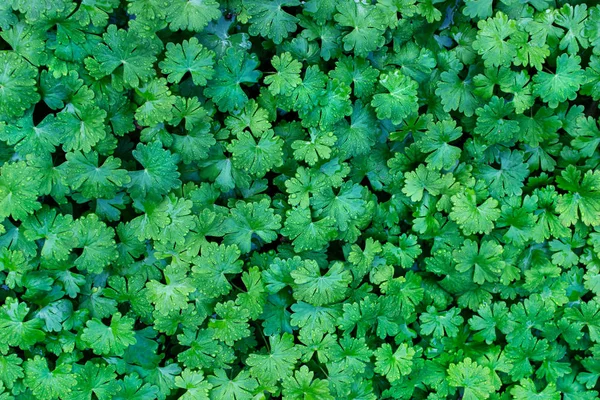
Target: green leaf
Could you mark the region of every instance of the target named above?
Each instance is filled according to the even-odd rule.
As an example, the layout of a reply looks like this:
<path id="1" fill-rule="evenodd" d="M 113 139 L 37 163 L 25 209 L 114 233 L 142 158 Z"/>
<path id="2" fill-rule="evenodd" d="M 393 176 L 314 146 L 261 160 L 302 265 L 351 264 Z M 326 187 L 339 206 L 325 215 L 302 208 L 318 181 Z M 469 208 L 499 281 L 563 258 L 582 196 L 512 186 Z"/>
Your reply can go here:
<path id="1" fill-rule="evenodd" d="M 73 312 L 73 307 L 71 302 L 65 299 L 61 299 L 47 305 L 36 312 L 36 317 L 42 319 L 45 323 L 44 329 L 49 332 L 60 332 L 63 328 L 62 323 L 72 316 Z"/>
<path id="2" fill-rule="evenodd" d="M 144 400 L 157 397 L 159 391 L 157 387 L 149 383 L 144 383 L 135 373 L 132 375 L 126 375 L 122 381 L 117 381 L 120 385 L 121 389 L 118 393 L 113 393 L 113 400 Z"/>
<path id="3" fill-rule="evenodd" d="M 44 340 L 45 334 L 41 329 L 43 325 L 43 321 L 39 318 L 27 319 L 30 310 L 26 303 L 20 302 L 16 299 L 9 297 L 0 309 L 0 337 L 2 341 L 1 349 L 5 346 L 18 347 L 22 349 L 26 349 L 38 342 Z"/>
<path id="4" fill-rule="evenodd" d="M 238 247 L 233 245 L 229 246 L 221 245 L 214 243 L 208 243 L 202 247 L 201 254 L 198 260 L 192 267 L 192 277 L 203 285 L 198 288 L 202 291 L 211 296 L 218 296 L 229 293 L 232 287 L 227 278 L 226 274 L 230 275 L 241 274 L 243 263 L 240 259 L 240 251 Z"/>
<path id="5" fill-rule="evenodd" d="M 163 77 L 158 79 L 153 79 L 146 83 L 136 88 L 136 94 L 139 98 L 140 105 L 135 112 L 135 118 L 140 125 L 147 126 L 153 126 L 162 122 L 171 120 L 173 116 L 173 109 L 176 99 L 171 93 L 166 81 Z"/>
<path id="6" fill-rule="evenodd" d="M 486 199 L 482 204 L 477 205 L 477 200 L 474 192 L 470 190 L 456 194 L 451 199 L 453 205 L 450 214 L 450 218 L 458 224 L 466 235 L 470 235 L 474 233 L 489 233 L 494 227 L 494 223 L 500 216 L 500 211 L 498 208 L 498 203 L 495 199 L 491 198 Z"/>
<path id="7" fill-rule="evenodd" d="M 472 116 L 480 105 L 480 99 L 474 95 L 474 85 L 471 75 L 472 69 L 465 79 L 460 78 L 457 70 L 443 71 L 440 76 L 435 93 L 439 97 L 445 112 L 457 110 L 463 113 L 468 117 Z"/>
<path id="8" fill-rule="evenodd" d="M 402 234 L 398 239 L 398 245 L 396 246 L 389 242 L 383 246 L 383 256 L 389 265 L 400 266 L 406 269 L 413 267 L 415 260 L 422 252 L 421 248 L 417 242 L 417 237 L 413 235 Z"/>
<path id="9" fill-rule="evenodd" d="M 583 156 L 588 157 L 592 156 L 600 143 L 600 130 L 597 125 L 595 120 L 591 117 L 584 117 L 582 116 L 577 119 L 575 128 L 573 132 L 575 137 L 571 142 L 572 146 L 576 149 L 580 151 Z"/>
<path id="10" fill-rule="evenodd" d="M 521 345 L 526 341 L 534 338 L 533 334 L 534 330 L 541 330 L 551 317 L 554 311 L 554 307 L 552 307 L 550 302 L 546 301 L 539 295 L 535 294 L 521 303 L 515 304 L 511 307 L 509 332 L 506 338 L 516 345 Z"/>
<path id="11" fill-rule="evenodd" d="M 381 243 L 371 238 L 367 238 L 365 242 L 364 250 L 361 250 L 359 246 L 355 244 L 353 244 L 347 258 L 349 262 L 353 264 L 356 268 L 352 268 L 353 272 L 360 277 L 364 276 L 370 269 L 375 258 L 382 250 Z"/>
<path id="12" fill-rule="evenodd" d="M 13 13 L 12 4 L 8 3 L 0 5 L 0 27 L 5 30 L 10 28 L 9 27 L 17 22 L 18 20 L 17 16 Z"/>
<path id="13" fill-rule="evenodd" d="M 179 388 L 186 390 L 179 398 L 183 400 L 209 400 L 209 392 L 212 388 L 212 384 L 205 380 L 202 371 L 192 371 L 188 369 L 183 370 L 181 375 L 175 378 L 175 385 Z"/>
<path id="14" fill-rule="evenodd" d="M 2 166 L 0 170 L 0 217 L 4 218 L 10 215 L 13 219 L 22 220 L 28 215 L 41 208 L 41 204 L 37 200 L 40 193 L 40 178 L 39 174 L 34 173 L 34 169 L 30 167 L 23 161 L 7 163 Z"/>
<path id="15" fill-rule="evenodd" d="M 397 124 L 401 123 L 403 119 L 414 113 L 416 113 L 418 109 L 417 88 L 418 86 L 416 82 L 402 74 L 400 71 L 396 70 L 391 74 L 383 74 L 380 79 L 381 85 L 390 92 L 388 93 L 374 94 L 371 104 L 376 110 L 378 119 L 391 119 L 392 123 Z"/>
<path id="16" fill-rule="evenodd" d="M 535 67 L 537 71 L 542 71 L 545 60 L 550 54 L 550 50 L 548 44 L 543 44 L 541 45 L 531 38 L 529 34 L 525 32 L 519 31 L 513 37 L 513 42 L 517 48 L 517 55 L 513 61 L 515 65 L 530 66 Z M 518 75 L 523 76 L 527 74 L 523 71 Z"/>
<path id="17" fill-rule="evenodd" d="M 593 300 L 591 301 L 581 303 L 580 307 L 571 309 L 565 311 L 565 316 L 568 320 L 582 323 L 588 328 L 589 336 L 592 341 L 597 343 L 600 342 L 600 305 L 597 301 Z M 548 312 L 545 317 L 549 317 Z"/>
<path id="18" fill-rule="evenodd" d="M 271 62 L 276 72 L 264 78 L 264 83 L 269 86 L 269 90 L 274 96 L 281 95 L 286 96 L 292 93 L 292 92 L 298 85 L 302 83 L 300 76 L 302 65 L 299 61 L 293 59 L 291 54 L 289 52 L 281 53 L 281 56 L 274 56 Z"/>
<path id="19" fill-rule="evenodd" d="M 294 158 L 299 161 L 305 161 L 309 166 L 313 166 L 320 160 L 326 160 L 330 158 L 332 151 L 331 147 L 337 142 L 337 138 L 330 132 L 318 131 L 314 128 L 309 128 L 310 137 L 310 141 L 300 140 L 294 141 L 291 146 L 294 151 Z"/>
<path id="20" fill-rule="evenodd" d="M 343 117 L 348 116 L 352 114 L 352 104 L 350 100 L 350 95 L 351 91 L 350 87 L 334 80 L 330 80 L 319 98 L 318 103 L 319 107 L 314 107 L 311 111 L 312 115 L 306 115 L 307 125 L 316 125 L 318 118 L 318 123 L 322 129 L 328 130 Z M 314 117 L 314 121 L 311 120 Z"/>
<path id="21" fill-rule="evenodd" d="M 600 224 L 600 173 L 597 172 L 587 171 L 581 179 L 581 171 L 577 169 L 574 165 L 569 165 L 556 179 L 559 188 L 567 192 L 559 196 L 556 206 L 556 210 L 559 214 L 559 219 L 563 225 L 568 226 L 575 224 L 580 218 L 583 223 L 587 225 L 596 225 Z"/>
<path id="22" fill-rule="evenodd" d="M 244 109 L 238 112 L 234 112 L 233 115 L 227 117 L 225 121 L 226 126 L 237 136 L 246 129 L 248 128 L 255 137 L 260 137 L 267 131 L 272 128 L 267 110 L 260 108 L 258 104 L 253 100 L 249 100 Z"/>
<path id="23" fill-rule="evenodd" d="M 307 250 L 315 250 L 323 248 L 327 244 L 329 240 L 333 239 L 337 234 L 334 228 L 335 222 L 331 217 L 325 217 L 317 221 L 313 221 L 310 210 L 305 208 L 296 208 L 289 211 L 282 230 L 283 235 L 293 240 L 295 250 L 299 252 Z"/>
<path id="24" fill-rule="evenodd" d="M 363 198 L 363 187 L 357 184 L 352 185 L 350 182 L 345 182 L 340 188 L 335 190 L 330 187 L 325 188 L 317 193 L 313 197 L 313 206 L 318 216 L 331 217 L 340 231 L 345 231 L 349 229 L 350 224 L 365 212 L 366 208 L 366 203 Z"/>
<path id="25" fill-rule="evenodd" d="M 174 265 L 169 265 L 164 272 L 164 276 L 165 284 L 156 280 L 151 280 L 146 284 L 148 300 L 154 304 L 156 310 L 159 314 L 164 316 L 173 312 L 184 308 L 187 304 L 189 295 L 196 290 L 191 280 L 187 275 L 187 271 L 182 268 L 177 269 Z"/>
<path id="26" fill-rule="evenodd" d="M 246 365 L 250 366 L 250 373 L 257 378 L 260 383 L 269 385 L 289 376 L 293 370 L 296 363 L 301 356 L 300 350 L 294 346 L 292 335 L 286 333 L 280 336 L 269 336 L 269 351 L 265 354 L 250 354 L 246 361 Z"/>
<path id="27" fill-rule="evenodd" d="M 248 336 L 250 333 L 248 322 L 250 317 L 248 309 L 235 305 L 234 301 L 228 301 L 224 303 L 218 303 L 215 308 L 216 317 L 210 320 L 208 325 L 213 331 L 213 337 L 222 341 L 229 346 L 232 346 L 235 342 Z"/>
<path id="28" fill-rule="evenodd" d="M 108 298 L 114 299 L 121 303 L 129 303 L 133 311 L 137 316 L 144 317 L 150 314 L 152 310 L 152 307 L 147 297 L 147 289 L 145 288 L 146 278 L 136 275 L 126 280 L 125 278 L 117 276 L 111 276 L 108 281 L 110 287 L 104 291 L 104 295 Z"/>
<path id="29" fill-rule="evenodd" d="M 307 366 L 303 365 L 295 373 L 293 377 L 292 376 L 284 378 L 282 385 L 283 385 L 283 394 L 287 399 L 294 400 L 314 399 L 327 400 L 334 400 L 334 397 L 330 393 L 327 380 L 317 379 L 319 378 L 314 379 L 314 372 L 310 371 Z"/>
<path id="30" fill-rule="evenodd" d="M 236 304 L 249 312 L 250 319 L 256 319 L 261 315 L 266 302 L 266 297 L 267 295 L 262 280 L 262 275 L 257 267 L 251 267 L 249 271 L 243 273 L 241 279 L 247 291 L 239 293 L 236 300 Z"/>
<path id="31" fill-rule="evenodd" d="M 219 9 L 219 3 L 213 0 L 205 0 L 201 1 L 195 0 L 191 1 L 185 0 L 175 0 L 168 4 L 166 19 L 169 24 L 169 28 L 174 31 L 181 30 L 188 30 L 196 32 L 202 32 L 209 22 L 218 18 L 222 15 Z"/>
<path id="32" fill-rule="evenodd" d="M 212 329 L 200 330 L 196 330 L 196 325 L 188 329 L 184 329 L 183 333 L 177 336 L 180 344 L 190 348 L 178 354 L 178 358 L 187 368 L 222 368 L 227 367 L 235 359 L 234 354 L 231 348 L 214 339 Z M 177 330 L 178 326 L 174 326 L 173 331 Z M 178 325 L 184 321 L 179 321 Z"/>
<path id="33" fill-rule="evenodd" d="M 463 399 L 470 400 L 487 399 L 494 392 L 494 388 L 490 379 L 490 373 L 489 369 L 478 364 L 468 357 L 457 364 L 450 364 L 447 371 L 448 377 L 448 384 L 452 387 L 458 387 L 463 389 Z"/>
<path id="34" fill-rule="evenodd" d="M 249 54 L 241 50 L 232 47 L 228 49 L 226 53 L 219 61 L 215 70 L 215 78 L 209 83 L 204 91 L 205 95 L 213 99 L 216 103 L 220 111 L 225 112 L 240 109 L 247 103 L 248 97 L 240 85 L 243 83 L 257 83 L 260 76 L 260 72 L 254 69 L 258 66 L 258 62 L 254 54 Z"/>
<path id="35" fill-rule="evenodd" d="M 80 270 L 87 270 L 92 273 L 100 273 L 108 265 L 117 258 L 118 255 L 114 238 L 114 230 L 103 222 L 99 220 L 96 214 L 90 214 L 75 221 L 74 230 L 75 236 L 77 240 L 74 247 L 82 249 L 81 255 L 73 262 Z"/>
<path id="36" fill-rule="evenodd" d="M 258 177 L 262 177 L 269 171 L 275 167 L 283 165 L 282 152 L 283 142 L 279 136 L 276 136 L 273 130 L 268 130 L 261 135 L 258 141 L 249 133 L 244 131 L 238 134 L 236 139 L 232 140 L 227 149 L 233 154 L 232 160 L 235 166 L 248 172 Z"/>
<path id="37" fill-rule="evenodd" d="M 409 197 L 414 203 L 422 200 L 424 195 L 438 196 L 443 190 L 452 185 L 454 180 L 451 174 L 443 174 L 443 175 L 436 171 L 432 171 L 422 164 L 414 170 L 405 174 L 405 183 L 402 192 Z"/>
<path id="38" fill-rule="evenodd" d="M 588 17 L 585 22 L 584 29 L 584 35 L 590 42 L 590 44 L 596 51 L 600 45 L 600 6 L 595 7 L 590 7 L 588 13 Z"/>
<path id="39" fill-rule="evenodd" d="M 456 308 L 451 308 L 449 311 L 439 312 L 432 306 L 427 307 L 427 312 L 423 313 L 419 318 L 421 322 L 421 332 L 426 335 L 433 334 L 433 338 L 441 338 L 446 336 L 451 338 L 457 336 L 459 330 L 459 326 L 463 323 L 463 318 L 459 315 L 460 310 Z"/>
<path id="40" fill-rule="evenodd" d="M 113 11 L 113 9 L 118 7 L 119 2 L 115 0 L 105 0 L 100 3 L 85 0 L 73 16 L 77 21 L 83 25 L 91 24 L 96 26 L 103 27 L 105 26 L 109 18 L 109 14 Z"/>
<path id="41" fill-rule="evenodd" d="M 136 343 L 133 330 L 134 319 L 127 317 L 123 317 L 121 313 L 117 312 L 111 318 L 110 326 L 106 326 L 101 320 L 94 318 L 88 321 L 81 335 L 81 340 L 98 355 L 109 355 L 118 356 L 122 355 L 127 347 Z"/>
<path id="42" fill-rule="evenodd" d="M 344 269 L 343 263 L 338 262 L 334 263 L 322 276 L 318 264 L 311 260 L 307 260 L 299 269 L 293 270 L 290 274 L 294 281 L 293 288 L 293 294 L 296 299 L 305 301 L 316 306 L 320 306 L 333 303 L 341 300 L 346 297 L 346 290 L 352 279 L 350 273 Z"/>
<path id="43" fill-rule="evenodd" d="M 30 64 L 14 51 L 0 51 L 0 86 L 2 89 L 0 92 L 0 121 L 13 117 L 21 117 L 28 108 L 40 100 L 36 87 L 36 81 L 38 73 L 36 68 Z"/>
<path id="44" fill-rule="evenodd" d="M 569 56 L 565 53 L 556 58 L 556 69 L 555 73 L 550 73 L 543 71 L 539 71 L 533 78 L 533 91 L 534 95 L 538 96 L 552 108 L 556 108 L 559 104 L 568 100 L 574 100 L 580 87 L 585 81 L 585 75 L 580 66 L 581 60 L 579 56 Z"/>
<path id="45" fill-rule="evenodd" d="M 22 0 L 13 0 L 12 3 L 13 9 L 21 12 L 27 15 L 27 19 L 31 21 L 36 21 L 47 12 L 59 12 L 64 11 L 68 3 L 64 1 L 51 1 L 43 0 L 38 2 L 34 4 L 31 4 L 26 1 Z"/>
<path id="46" fill-rule="evenodd" d="M 336 63 L 336 68 L 329 73 L 329 76 L 342 82 L 349 86 L 351 83 L 354 95 L 359 98 L 365 98 L 369 96 L 373 93 L 375 84 L 379 75 L 379 71 L 373 67 L 367 59 L 345 56 L 341 56 Z"/>
<path id="47" fill-rule="evenodd" d="M 168 200 L 158 204 L 149 201 L 149 202 L 143 204 L 143 208 L 144 214 L 137 217 L 130 221 L 127 225 L 132 232 L 135 232 L 135 235 L 140 242 L 147 239 L 154 239 L 158 240 L 161 236 L 162 230 L 171 222 L 167 214 Z"/>
<path id="48" fill-rule="evenodd" d="M 177 172 L 177 157 L 166 150 L 157 142 L 153 142 L 147 145 L 140 143 L 137 145 L 136 149 L 131 152 L 133 156 L 144 169 L 130 172 L 131 181 L 129 185 L 130 194 L 134 197 L 145 197 L 149 195 L 159 196 L 167 193 L 172 189 L 180 185 L 179 176 L 179 172 Z"/>
<path id="49" fill-rule="evenodd" d="M 517 31 L 517 26 L 516 21 L 509 19 L 503 12 L 497 12 L 495 17 L 484 20 L 480 20 L 477 25 L 479 29 L 476 40 L 473 43 L 473 49 L 477 51 L 482 57 L 486 67 L 495 66 L 509 66 L 517 54 L 515 46 L 510 39 Z"/>
<path id="50" fill-rule="evenodd" d="M 339 307 L 334 306 L 314 306 L 304 302 L 300 301 L 290 306 L 293 313 L 291 316 L 290 321 L 292 325 L 301 328 L 302 332 L 309 332 L 308 334 L 312 336 L 319 334 L 324 334 L 330 332 L 335 332 L 335 323 L 341 314 Z"/>
<path id="51" fill-rule="evenodd" d="M 495 168 L 489 165 L 483 165 L 476 170 L 474 175 L 479 179 L 485 182 L 490 193 L 495 198 L 500 198 L 506 196 L 521 196 L 524 184 L 524 180 L 529 174 L 528 166 L 523 161 L 523 157 L 521 153 L 517 151 L 511 152 L 503 152 L 499 154 L 499 168 Z"/>
<path id="52" fill-rule="evenodd" d="M 85 65 L 91 75 L 98 79 L 111 74 L 113 82 L 119 87 L 121 83 L 129 87 L 135 88 L 155 75 L 155 71 L 153 65 L 156 60 L 154 53 L 153 46 L 147 41 L 139 36 L 132 30 L 127 31 L 122 29 L 118 29 L 116 25 L 110 25 L 107 29 L 103 36 L 103 43 L 98 44 L 93 54 L 93 58 L 86 58 Z"/>
<path id="53" fill-rule="evenodd" d="M 116 379 L 115 367 L 98 365 L 88 361 L 84 366 L 79 368 L 79 370 L 75 370 L 77 383 L 69 394 L 65 398 L 71 400 L 89 400 L 93 398 L 100 400 L 107 400 L 112 399 L 114 394 L 120 391 L 121 388 Z"/>
<path id="54" fill-rule="evenodd" d="M 214 371 L 214 375 L 208 376 L 208 382 L 213 385 L 210 395 L 212 399 L 252 400 L 254 391 L 258 388 L 258 382 L 250 376 L 249 372 L 241 370 L 234 378 L 229 378 L 224 370 L 219 369 Z"/>
<path id="55" fill-rule="evenodd" d="M 455 120 L 445 120 L 434 123 L 432 122 L 428 124 L 426 132 L 417 139 L 417 144 L 423 153 L 430 153 L 425 160 L 432 169 L 448 169 L 456 164 L 460 157 L 461 153 L 461 148 L 448 144 L 462 136 L 462 128 L 457 126 Z"/>
<path id="56" fill-rule="evenodd" d="M 345 51 L 353 51 L 358 57 L 366 57 L 369 52 L 376 50 L 384 44 L 385 17 L 380 9 L 370 4 L 351 1 L 342 1 L 337 6 L 338 13 L 334 15 L 334 19 L 343 27 L 350 27 L 351 31 L 342 37 Z"/>
<path id="57" fill-rule="evenodd" d="M 416 353 L 414 349 L 405 343 L 400 344 L 394 352 L 390 344 L 385 343 L 375 351 L 376 362 L 375 363 L 375 371 L 385 376 L 389 382 L 393 382 L 411 373 L 413 364 L 413 358 Z"/>
<path id="58" fill-rule="evenodd" d="M 529 115 L 524 114 L 516 116 L 521 132 L 521 139 L 528 145 L 532 147 L 538 147 L 540 143 L 555 137 L 557 132 L 561 127 L 562 125 L 558 117 L 554 115 L 552 110 L 546 107 L 540 107 L 535 114 Z"/>
<path id="59" fill-rule="evenodd" d="M 522 379 L 518 385 L 512 388 L 510 392 L 514 399 L 519 400 L 535 399 L 546 400 L 558 400 L 561 398 L 561 394 L 556 390 L 556 386 L 552 383 L 547 385 L 544 389 L 540 391 L 536 388 L 536 384 L 530 379 Z"/>
<path id="60" fill-rule="evenodd" d="M 158 64 L 164 74 L 168 75 L 167 80 L 171 83 L 179 83 L 186 74 L 190 74 L 194 83 L 199 86 L 205 86 L 214 75 L 213 67 L 215 54 L 213 51 L 206 49 L 203 45 L 199 43 L 197 37 L 193 37 L 188 40 L 184 40 L 181 44 L 167 43 L 166 48 L 165 59 Z"/>
<path id="61" fill-rule="evenodd" d="M 249 253 L 253 246 L 252 240 L 258 240 L 259 243 L 269 243 L 274 241 L 277 237 L 276 231 L 281 227 L 281 216 L 275 215 L 269 201 L 265 199 L 255 203 L 247 203 L 240 201 L 236 203 L 236 207 L 231 209 L 231 216 L 224 221 L 224 230 L 226 234 L 223 241 L 227 245 L 236 244 L 243 253 Z"/>
<path id="62" fill-rule="evenodd" d="M 369 152 L 375 144 L 379 130 L 372 128 L 378 123 L 373 108 L 368 104 L 363 105 L 362 101 L 355 101 L 349 121 L 343 119 L 334 125 L 334 133 L 338 140 L 336 144 L 340 152 L 343 157 L 351 157 L 363 155 Z"/>
<path id="63" fill-rule="evenodd" d="M 519 122 L 508 117 L 513 116 L 514 110 L 514 104 L 494 96 L 489 103 L 476 111 L 477 117 L 477 123 L 474 131 L 477 135 L 481 135 L 489 144 L 499 143 L 508 143 L 519 131 Z"/>
<path id="64" fill-rule="evenodd" d="M 51 372 L 48 367 L 47 360 L 37 355 L 33 358 L 28 360 L 24 363 L 25 375 L 24 382 L 32 391 L 37 398 L 48 400 L 61 399 L 66 397 L 70 391 L 72 387 L 76 385 L 77 381 L 75 377 L 71 372 L 71 364 L 63 364 L 57 365 Z"/>
<path id="65" fill-rule="evenodd" d="M 205 134 L 210 132 L 210 124 L 212 121 L 207 112 L 199 102 L 197 97 L 185 98 L 178 96 L 175 101 L 173 112 L 173 119 L 168 123 L 171 125 L 176 126 L 180 125 L 181 121 L 185 119 L 185 126 L 186 130 L 194 130 L 195 136 L 200 136 L 197 134 Z M 180 145 L 175 147 L 182 152 L 185 157 L 186 154 L 185 147 Z M 214 144 L 214 139 L 213 141 L 205 145 L 206 147 L 204 153 L 205 155 L 210 145 Z"/>
<path id="66" fill-rule="evenodd" d="M 57 118 L 61 131 L 61 141 L 63 150 L 68 151 L 79 151 L 90 152 L 92 148 L 105 138 L 107 133 L 105 121 L 107 115 L 105 111 L 96 107 L 88 106 L 84 106 L 80 110 L 66 111 L 59 113 Z"/>
<path id="67" fill-rule="evenodd" d="M 312 65 L 305 69 L 303 81 L 294 88 L 290 97 L 290 101 L 292 102 L 292 106 L 294 110 L 303 110 L 310 109 L 317 103 L 327 82 L 327 76 L 321 71 L 317 65 Z"/>
<path id="68" fill-rule="evenodd" d="M 506 332 L 509 324 L 508 317 L 508 308 L 504 302 L 499 302 L 491 305 L 489 304 L 482 304 L 477 311 L 478 315 L 471 317 L 468 322 L 472 330 L 477 331 L 474 337 L 478 340 L 485 340 L 488 344 L 493 342 L 496 340 L 497 334 L 496 330 L 502 332 Z"/>
<path id="69" fill-rule="evenodd" d="M 477 18 L 484 19 L 492 16 L 492 6 L 493 0 L 465 0 L 465 6 L 463 10 L 463 15 L 473 18 Z"/>
<path id="70" fill-rule="evenodd" d="M 275 0 L 270 2 L 266 2 L 258 0 L 250 0 L 244 5 L 247 9 L 250 19 L 249 33 L 254 36 L 260 35 L 266 38 L 272 39 L 274 43 L 279 44 L 291 33 L 295 31 L 298 20 L 295 16 L 285 11 L 283 7 L 294 7 L 300 4 L 297 0 Z"/>
<path id="71" fill-rule="evenodd" d="M 21 365 L 23 360 L 14 354 L 9 354 L 11 355 L 6 355 L 0 358 L 0 385 L 3 384 L 7 389 L 12 389 L 15 383 L 19 380 L 24 377 L 23 367 Z"/>
<path id="72" fill-rule="evenodd" d="M 470 240 L 466 240 L 460 250 L 454 250 L 453 255 L 454 259 L 457 264 L 456 269 L 460 272 L 464 272 L 473 270 L 473 281 L 482 285 L 485 281 L 492 282 L 497 281 L 505 263 L 502 259 L 503 247 L 491 241 L 484 241 L 479 245 L 475 242 Z"/>
<path id="73" fill-rule="evenodd" d="M 54 152 L 56 146 L 60 145 L 61 132 L 61 128 L 57 122 L 57 120 L 53 115 L 49 115 L 36 125 L 33 119 L 33 108 L 26 112 L 24 116 L 13 123 L 6 125 L 0 124 L 0 140 L 4 141 L 15 148 L 15 151 L 23 155 L 33 154 L 38 155 L 42 155 Z"/>
<path id="74" fill-rule="evenodd" d="M 109 155 L 100 167 L 99 165 L 97 152 L 93 152 L 83 154 L 79 152 L 71 153 L 66 154 L 67 161 L 66 168 L 69 184 L 72 189 L 80 191 L 86 198 L 110 198 L 114 197 L 119 189 L 130 182 L 130 178 L 127 171 L 119 168 L 121 164 L 120 160 Z"/>
<path id="75" fill-rule="evenodd" d="M 573 6 L 569 4 L 566 4 L 559 9 L 556 18 L 556 25 L 561 26 L 566 31 L 559 44 L 559 47 L 562 51 L 566 49 L 569 54 L 578 54 L 581 45 L 582 48 L 587 48 L 589 44 L 587 38 L 584 34 L 584 23 L 587 17 L 587 6 L 583 4 Z"/>

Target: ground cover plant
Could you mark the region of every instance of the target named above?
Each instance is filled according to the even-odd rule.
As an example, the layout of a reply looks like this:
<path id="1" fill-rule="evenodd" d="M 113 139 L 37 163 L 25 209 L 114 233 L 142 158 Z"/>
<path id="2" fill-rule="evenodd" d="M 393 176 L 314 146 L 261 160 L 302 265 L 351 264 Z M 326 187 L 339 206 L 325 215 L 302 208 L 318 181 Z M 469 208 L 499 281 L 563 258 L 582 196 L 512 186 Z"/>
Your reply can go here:
<path id="1" fill-rule="evenodd" d="M 0 9 L 0 399 L 83 400 L 220 399 L 490 399 L 597 400 L 600 369 L 600 131 L 598 123 L 600 92 L 600 7 L 593 2 L 554 0 L 228 0 L 3 0 Z"/>

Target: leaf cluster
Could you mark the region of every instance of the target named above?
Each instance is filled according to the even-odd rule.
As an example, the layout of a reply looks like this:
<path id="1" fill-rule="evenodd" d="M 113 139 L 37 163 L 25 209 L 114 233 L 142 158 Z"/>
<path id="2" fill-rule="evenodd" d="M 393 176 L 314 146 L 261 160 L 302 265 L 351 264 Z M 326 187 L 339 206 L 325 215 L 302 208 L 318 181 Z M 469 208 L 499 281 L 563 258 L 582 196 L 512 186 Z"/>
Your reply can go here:
<path id="1" fill-rule="evenodd" d="M 421 399 L 498 399 L 593 400 L 600 390 L 600 109 L 600 5 L 580 0 L 168 0 L 4 0 L 0 2 L 0 399 L 80 400 Z"/>

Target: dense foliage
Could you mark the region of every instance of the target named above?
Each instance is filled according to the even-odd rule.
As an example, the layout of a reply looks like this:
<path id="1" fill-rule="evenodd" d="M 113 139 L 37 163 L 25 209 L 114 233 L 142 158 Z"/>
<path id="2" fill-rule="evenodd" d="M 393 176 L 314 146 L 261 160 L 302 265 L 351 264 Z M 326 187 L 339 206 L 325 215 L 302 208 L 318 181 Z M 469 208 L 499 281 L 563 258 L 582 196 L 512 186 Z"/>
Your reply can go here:
<path id="1" fill-rule="evenodd" d="M 552 0 L 200 0 L 2 0 L 0 7 L 0 400 L 287 399 L 492 399 L 589 400 L 598 398 L 600 370 L 600 134 L 598 123 L 600 92 L 600 8 L 595 2 Z"/>

